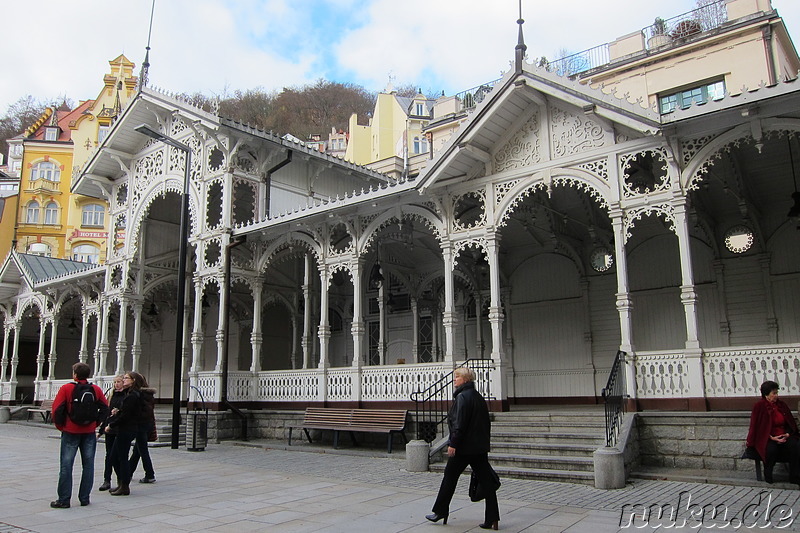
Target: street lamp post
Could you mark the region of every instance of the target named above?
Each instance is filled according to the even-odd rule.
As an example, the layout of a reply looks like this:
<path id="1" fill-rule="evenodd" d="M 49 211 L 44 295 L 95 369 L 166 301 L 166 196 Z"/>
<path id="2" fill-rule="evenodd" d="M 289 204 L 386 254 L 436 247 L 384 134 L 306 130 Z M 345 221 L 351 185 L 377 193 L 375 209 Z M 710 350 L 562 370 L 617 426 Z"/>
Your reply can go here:
<path id="1" fill-rule="evenodd" d="M 176 323 L 176 336 L 174 362 L 173 402 L 172 423 L 172 434 L 171 449 L 179 449 L 180 408 L 181 398 L 182 356 L 184 335 L 183 330 L 183 323 L 185 311 L 187 253 L 188 241 L 189 196 L 191 160 L 191 147 L 154 130 L 144 124 L 134 128 L 134 130 L 184 152 L 186 156 L 181 211 L 179 237 L 179 253 Z"/>

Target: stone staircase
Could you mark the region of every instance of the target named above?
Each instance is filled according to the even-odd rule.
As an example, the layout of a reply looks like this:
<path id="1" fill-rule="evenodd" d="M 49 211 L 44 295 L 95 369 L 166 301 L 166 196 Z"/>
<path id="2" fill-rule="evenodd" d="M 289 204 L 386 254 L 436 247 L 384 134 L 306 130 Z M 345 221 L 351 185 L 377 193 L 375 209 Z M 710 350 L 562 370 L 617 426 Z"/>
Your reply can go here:
<path id="1" fill-rule="evenodd" d="M 158 436 L 158 441 L 149 443 L 149 446 L 154 447 L 170 446 L 172 438 L 172 407 L 165 405 L 156 405 L 155 410 L 156 427 Z M 179 444 L 181 447 L 185 446 L 187 425 L 185 420 L 186 416 L 186 412 L 183 408 L 181 411 L 181 422 L 179 426 Z"/>
<path id="2" fill-rule="evenodd" d="M 501 477 L 555 481 L 594 485 L 593 451 L 605 444 L 605 427 L 603 406 L 581 406 L 577 407 L 556 407 L 529 409 L 519 409 L 501 413 L 493 413 L 491 450 L 489 456 L 490 462 Z M 444 471 L 444 461 L 431 464 L 431 471 Z"/>

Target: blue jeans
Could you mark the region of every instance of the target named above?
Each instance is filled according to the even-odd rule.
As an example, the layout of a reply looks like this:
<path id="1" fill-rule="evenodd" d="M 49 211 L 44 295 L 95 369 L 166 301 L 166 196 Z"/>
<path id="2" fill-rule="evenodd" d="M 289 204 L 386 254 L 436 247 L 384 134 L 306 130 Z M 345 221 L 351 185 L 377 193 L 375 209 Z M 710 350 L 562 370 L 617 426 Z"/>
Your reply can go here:
<path id="1" fill-rule="evenodd" d="M 70 502 L 72 491 L 72 478 L 74 461 L 77 453 L 80 448 L 82 468 L 81 480 L 78 495 L 80 502 L 89 502 L 92 489 L 94 474 L 94 462 L 97 438 L 94 432 L 82 434 L 69 433 L 62 431 L 61 437 L 59 479 L 57 488 L 58 500 L 65 503 Z"/>

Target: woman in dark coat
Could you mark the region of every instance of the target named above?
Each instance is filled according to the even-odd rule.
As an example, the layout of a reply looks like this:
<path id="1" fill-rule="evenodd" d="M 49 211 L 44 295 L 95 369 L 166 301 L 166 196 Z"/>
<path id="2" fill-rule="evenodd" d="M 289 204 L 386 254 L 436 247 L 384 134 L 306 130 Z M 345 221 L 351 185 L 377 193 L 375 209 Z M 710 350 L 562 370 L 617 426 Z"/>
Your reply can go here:
<path id="1" fill-rule="evenodd" d="M 765 381 L 760 388 L 762 399 L 755 404 L 751 412 L 750 425 L 746 445 L 755 449 L 764 462 L 764 478 L 769 483 L 773 483 L 773 468 L 776 462 L 789 462 L 791 483 L 800 484 L 800 434 L 795 420 L 787 404 L 777 398 L 779 386 L 775 381 Z"/>
<path id="2" fill-rule="evenodd" d="M 154 412 L 155 402 L 154 395 L 156 391 L 148 386 L 147 381 L 145 380 L 140 392 L 142 403 L 142 411 L 134 447 L 129 461 L 131 474 L 136 470 L 140 457 L 145 473 L 144 477 L 139 480 L 139 483 L 155 483 L 156 479 L 152 462 L 149 452 L 148 443 L 150 434 L 155 429 L 155 417 Z"/>
<path id="3" fill-rule="evenodd" d="M 498 530 L 499 512 L 496 491 L 498 486 L 496 477 L 488 461 L 488 454 L 490 447 L 490 421 L 487 404 L 474 385 L 474 373 L 469 368 L 461 367 L 454 370 L 454 402 L 448 414 L 448 421 L 450 433 L 447 451 L 448 460 L 437 498 L 432 508 L 433 514 L 427 515 L 427 519 L 433 522 L 441 520 L 446 524 L 449 514 L 449 507 L 459 478 L 468 464 L 477 475 L 480 485 L 485 489 L 485 519 L 480 528 Z"/>
<path id="4" fill-rule="evenodd" d="M 109 426 L 118 432 L 112 450 L 112 462 L 119 483 L 118 487 L 111 489 L 109 493 L 115 496 L 130 494 L 130 483 L 132 475 L 130 468 L 128 453 L 139 429 L 139 425 L 141 420 L 142 406 L 140 391 L 144 383 L 143 377 L 135 372 L 128 372 L 123 375 L 123 397 L 121 406 L 117 409 L 113 409 L 109 421 Z"/>
<path id="5" fill-rule="evenodd" d="M 101 491 L 109 490 L 111 486 L 111 479 L 113 464 L 113 456 L 112 452 L 117 432 L 108 425 L 109 418 L 103 421 L 98 430 L 98 436 L 105 436 L 105 457 L 104 480 L 98 489 Z M 113 387 L 107 394 L 110 409 L 120 409 L 124 397 L 123 386 L 123 375 L 118 375 L 113 378 Z"/>

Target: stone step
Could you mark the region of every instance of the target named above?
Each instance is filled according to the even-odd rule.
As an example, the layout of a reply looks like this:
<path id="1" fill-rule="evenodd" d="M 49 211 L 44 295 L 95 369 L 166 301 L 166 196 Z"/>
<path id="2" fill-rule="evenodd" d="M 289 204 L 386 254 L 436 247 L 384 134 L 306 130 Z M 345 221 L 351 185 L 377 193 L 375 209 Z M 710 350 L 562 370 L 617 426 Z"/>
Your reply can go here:
<path id="1" fill-rule="evenodd" d="M 537 470 L 583 471 L 588 471 L 593 472 L 594 461 L 592 457 L 575 457 L 548 455 L 540 455 L 508 454 L 489 452 L 490 463 L 494 466 L 500 466 L 514 468 L 520 467 Z"/>
<path id="2" fill-rule="evenodd" d="M 492 442 L 511 443 L 548 444 L 578 444 L 588 446 L 599 446 L 605 444 L 605 438 L 604 434 L 594 434 L 572 433 L 567 432 L 547 433 L 543 432 L 537 433 L 522 433 L 518 431 L 508 432 L 493 430 L 491 436 Z"/>
<path id="3" fill-rule="evenodd" d="M 492 441 L 491 448 L 491 452 L 521 455 L 557 456 L 576 457 L 592 457 L 593 452 L 597 449 L 597 445 L 576 444 L 568 443 L 534 443 L 512 442 L 502 442 Z"/>
<path id="4" fill-rule="evenodd" d="M 788 472 L 782 471 L 780 463 L 775 470 L 775 482 L 771 484 L 757 480 L 754 472 L 727 470 L 697 469 L 686 469 L 659 467 L 639 466 L 630 473 L 629 477 L 634 479 L 655 480 L 666 480 L 680 482 L 707 483 L 712 484 L 742 486 L 749 486 L 767 490 L 778 489 L 796 490 L 798 486 L 788 482 Z"/>
<path id="5" fill-rule="evenodd" d="M 587 422 L 579 424 L 574 424 L 562 421 L 511 422 L 498 422 L 496 421 L 492 423 L 492 429 L 505 432 L 516 430 L 534 434 L 539 433 L 574 433 L 579 432 L 589 434 L 604 434 L 605 428 L 604 422 Z"/>
<path id="6" fill-rule="evenodd" d="M 589 485 L 594 485 L 594 471 L 589 472 L 574 470 L 539 469 L 518 467 L 498 466 L 493 465 L 494 470 L 499 474 L 502 483 L 502 478 L 524 479 L 573 483 Z M 445 463 L 436 463 L 429 466 L 432 472 L 444 473 Z"/>

